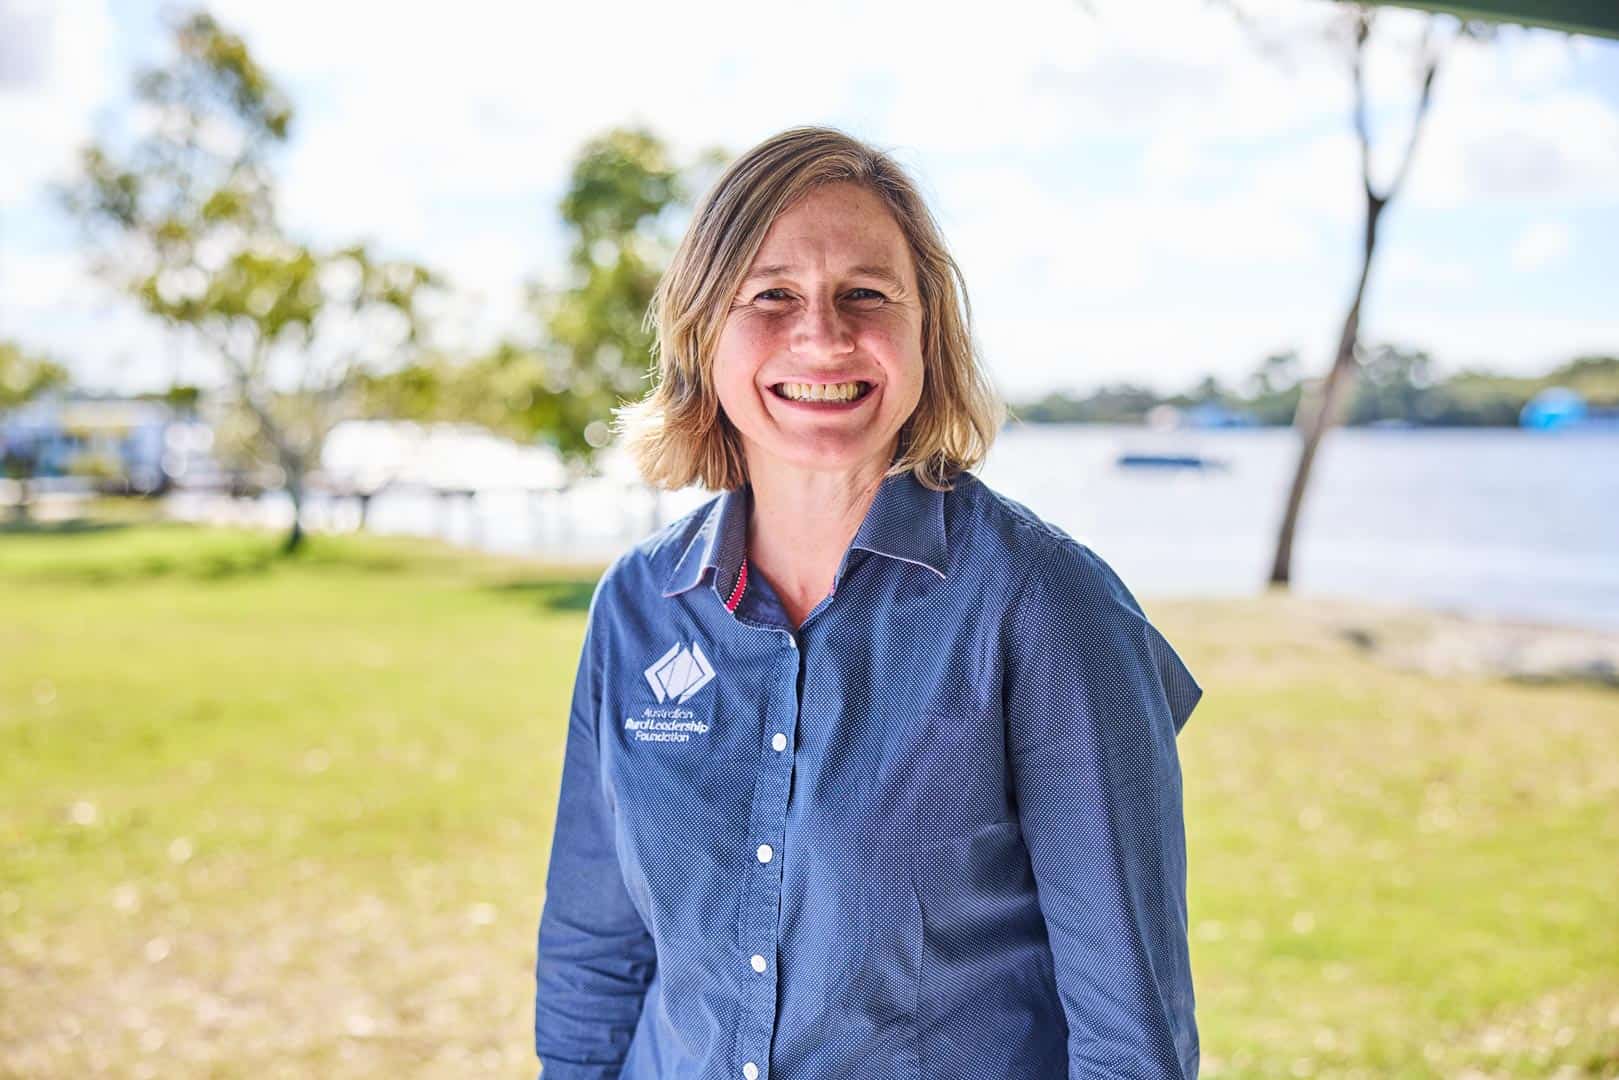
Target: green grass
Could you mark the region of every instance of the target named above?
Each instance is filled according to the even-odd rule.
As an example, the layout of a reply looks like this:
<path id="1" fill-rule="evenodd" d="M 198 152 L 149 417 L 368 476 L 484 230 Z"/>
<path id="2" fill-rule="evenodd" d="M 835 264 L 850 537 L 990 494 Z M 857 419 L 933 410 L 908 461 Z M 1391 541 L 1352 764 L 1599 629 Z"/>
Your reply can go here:
<path id="1" fill-rule="evenodd" d="M 276 535 L 145 522 L 128 517 L 96 527 L 0 531 L 0 1077 L 529 1076 L 533 946 L 556 795 L 565 713 L 593 572 L 462 553 L 422 541 L 316 536 L 298 559 L 279 558 Z M 1619 1076 L 1619 694 L 1595 688 L 1439 680 L 1381 667 L 1346 641 L 1330 607 L 1293 597 L 1146 604 L 1209 692 L 1181 738 L 1191 875 L 1192 946 L 1206 1077 Z"/>

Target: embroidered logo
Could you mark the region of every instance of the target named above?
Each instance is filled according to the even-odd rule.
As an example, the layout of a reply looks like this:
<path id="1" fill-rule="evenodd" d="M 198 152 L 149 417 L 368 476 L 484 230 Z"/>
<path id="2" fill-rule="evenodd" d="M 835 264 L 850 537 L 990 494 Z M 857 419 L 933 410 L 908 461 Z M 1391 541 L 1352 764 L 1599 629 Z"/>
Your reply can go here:
<path id="1" fill-rule="evenodd" d="M 689 648 L 683 648 L 678 641 L 672 648 L 646 669 L 645 674 L 660 704 L 672 699 L 678 704 L 682 704 L 714 678 L 715 672 L 700 648 L 694 641 Z"/>
<path id="2" fill-rule="evenodd" d="M 625 717 L 624 727 L 639 742 L 688 742 L 693 734 L 707 734 L 710 725 L 696 717 L 694 710 L 678 707 L 714 678 L 715 672 L 699 646 L 694 642 L 687 649 L 678 642 L 644 671 L 661 707 L 647 706 L 641 718 Z"/>

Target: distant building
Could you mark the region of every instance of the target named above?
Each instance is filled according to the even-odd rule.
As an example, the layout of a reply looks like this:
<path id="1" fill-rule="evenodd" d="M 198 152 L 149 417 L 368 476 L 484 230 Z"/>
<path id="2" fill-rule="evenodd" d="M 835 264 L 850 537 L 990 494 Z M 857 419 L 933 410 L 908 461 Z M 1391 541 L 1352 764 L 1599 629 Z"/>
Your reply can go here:
<path id="1" fill-rule="evenodd" d="M 1619 430 L 1619 408 L 1591 406 L 1579 392 L 1565 387 L 1550 387 L 1536 394 L 1521 410 L 1519 418 L 1520 427 L 1539 430 L 1558 430 L 1567 429 L 1612 431 Z"/>
<path id="2" fill-rule="evenodd" d="M 31 461 L 34 478 L 78 477 L 99 490 L 152 494 L 164 492 L 212 448 L 212 432 L 208 426 L 183 415 L 163 402 L 136 398 L 48 395 L 0 415 L 0 452 Z"/>
<path id="3" fill-rule="evenodd" d="M 1250 414 L 1226 406 L 1217 402 L 1203 402 L 1182 408 L 1167 404 L 1157 405 L 1148 411 L 1146 421 L 1149 426 L 1160 428 L 1218 428 L 1255 426 L 1257 422 Z"/>

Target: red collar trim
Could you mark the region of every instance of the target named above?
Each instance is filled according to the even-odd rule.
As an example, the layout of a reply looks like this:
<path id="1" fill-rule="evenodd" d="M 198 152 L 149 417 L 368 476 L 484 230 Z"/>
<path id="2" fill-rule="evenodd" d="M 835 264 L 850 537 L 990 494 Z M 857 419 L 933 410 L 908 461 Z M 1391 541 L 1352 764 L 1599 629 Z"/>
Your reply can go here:
<path id="1" fill-rule="evenodd" d="M 737 583 L 730 597 L 726 602 L 727 611 L 734 612 L 744 593 L 748 574 L 747 558 L 744 553 Z"/>

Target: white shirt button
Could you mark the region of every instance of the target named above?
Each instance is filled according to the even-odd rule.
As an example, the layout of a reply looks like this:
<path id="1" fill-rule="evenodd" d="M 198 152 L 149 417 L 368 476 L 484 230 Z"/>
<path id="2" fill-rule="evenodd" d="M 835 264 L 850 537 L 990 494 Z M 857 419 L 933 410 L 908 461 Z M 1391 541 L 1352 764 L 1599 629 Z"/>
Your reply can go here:
<path id="1" fill-rule="evenodd" d="M 773 735 L 771 740 L 771 744 L 774 750 L 779 752 L 785 750 L 787 743 L 786 734 L 777 732 Z"/>
<path id="2" fill-rule="evenodd" d="M 757 1080 L 759 1073 L 758 1067 L 754 1062 L 750 1061 L 744 1064 L 743 1069 L 743 1074 L 746 1080 Z"/>
<path id="3" fill-rule="evenodd" d="M 760 844 L 757 849 L 757 859 L 762 863 L 766 863 L 770 861 L 773 856 L 773 848 L 768 844 Z"/>
<path id="4" fill-rule="evenodd" d="M 750 963 L 755 972 L 762 973 L 766 970 L 766 960 L 762 955 L 756 954 L 751 957 Z"/>

